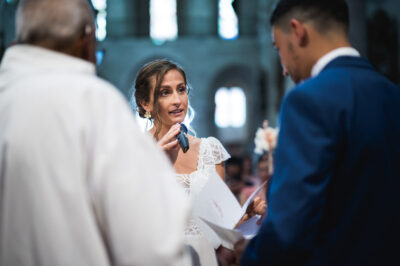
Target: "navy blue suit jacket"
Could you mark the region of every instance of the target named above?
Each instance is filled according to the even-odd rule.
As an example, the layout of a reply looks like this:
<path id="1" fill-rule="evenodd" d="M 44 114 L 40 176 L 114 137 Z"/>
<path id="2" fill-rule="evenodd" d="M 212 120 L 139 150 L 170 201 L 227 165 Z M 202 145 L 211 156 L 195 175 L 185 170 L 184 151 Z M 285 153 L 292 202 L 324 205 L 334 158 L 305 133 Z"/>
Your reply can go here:
<path id="1" fill-rule="evenodd" d="M 282 105 L 278 145 L 275 155 L 275 168 L 268 194 L 268 214 L 258 234 L 249 244 L 242 258 L 242 265 L 400 265 L 400 88 L 375 71 L 366 59 L 344 56 L 331 61 L 318 76 L 311 78 L 299 85 L 286 96 Z"/>

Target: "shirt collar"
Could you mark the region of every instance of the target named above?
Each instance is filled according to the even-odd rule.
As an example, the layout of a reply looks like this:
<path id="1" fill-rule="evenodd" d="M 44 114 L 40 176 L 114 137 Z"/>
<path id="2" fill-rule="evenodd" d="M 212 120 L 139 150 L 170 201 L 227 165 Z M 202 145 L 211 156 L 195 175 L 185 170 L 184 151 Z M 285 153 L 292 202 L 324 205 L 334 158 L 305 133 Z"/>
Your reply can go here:
<path id="1" fill-rule="evenodd" d="M 40 70 L 44 71 L 57 70 L 77 72 L 92 74 L 95 74 L 95 65 L 89 62 L 73 56 L 32 45 L 21 44 L 9 47 L 6 51 L 0 67 L 3 70 L 12 69 L 20 72 L 34 70 Z"/>
<path id="2" fill-rule="evenodd" d="M 318 75 L 327 64 L 338 57 L 343 56 L 353 56 L 358 57 L 360 56 L 359 52 L 355 49 L 351 47 L 342 47 L 333 50 L 323 56 L 316 62 L 312 68 L 311 75 L 311 77 L 314 77 Z"/>

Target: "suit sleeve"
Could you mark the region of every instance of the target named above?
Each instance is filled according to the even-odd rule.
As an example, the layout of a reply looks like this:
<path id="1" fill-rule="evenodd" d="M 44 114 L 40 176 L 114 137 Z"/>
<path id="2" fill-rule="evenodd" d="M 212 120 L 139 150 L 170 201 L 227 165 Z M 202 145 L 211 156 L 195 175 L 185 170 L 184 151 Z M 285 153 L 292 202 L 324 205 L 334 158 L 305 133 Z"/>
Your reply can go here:
<path id="1" fill-rule="evenodd" d="M 331 119 L 332 115 L 327 104 L 310 93 L 303 90 L 294 89 L 286 98 L 281 109 L 281 125 L 278 142 L 278 146 L 275 155 L 275 170 L 268 194 L 268 214 L 258 234 L 249 244 L 242 258 L 242 265 L 286 265 L 291 264 L 300 265 L 309 255 L 315 245 L 320 223 L 326 202 L 327 187 L 331 179 L 335 150 L 335 122 Z"/>

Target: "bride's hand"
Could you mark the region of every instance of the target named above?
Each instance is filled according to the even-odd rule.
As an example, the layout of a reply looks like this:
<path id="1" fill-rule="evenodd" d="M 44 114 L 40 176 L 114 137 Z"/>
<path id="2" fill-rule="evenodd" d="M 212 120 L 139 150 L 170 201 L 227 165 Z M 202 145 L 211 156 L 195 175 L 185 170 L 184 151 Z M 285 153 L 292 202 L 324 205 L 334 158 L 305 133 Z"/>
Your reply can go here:
<path id="1" fill-rule="evenodd" d="M 258 225 L 260 225 L 266 214 L 266 209 L 267 205 L 265 200 L 263 200 L 259 197 L 256 197 L 251 204 L 247 207 L 246 214 L 248 214 L 249 219 L 255 215 L 259 215 L 261 216 L 259 220 L 257 222 Z"/>
<path id="2" fill-rule="evenodd" d="M 158 142 L 158 145 L 162 148 L 164 152 L 166 152 L 169 157 L 171 157 L 171 152 L 177 150 L 179 146 L 178 145 L 178 139 L 177 141 L 176 136 L 180 131 L 181 127 L 180 124 L 174 124 L 169 130 Z"/>
<path id="3" fill-rule="evenodd" d="M 218 264 L 220 266 L 233 266 L 237 265 L 236 258 L 234 251 L 226 248 L 221 245 L 216 251 L 216 253 Z"/>
<path id="4" fill-rule="evenodd" d="M 235 227 L 236 228 L 251 218 L 255 215 L 259 215 L 262 217 L 258 220 L 257 224 L 260 224 L 264 217 L 265 217 L 266 211 L 266 201 L 262 200 L 260 197 L 256 197 L 249 205 L 246 210 L 246 212 L 239 221 Z"/>
<path id="5" fill-rule="evenodd" d="M 255 197 L 252 203 L 247 207 L 246 212 L 250 217 L 249 218 L 253 217 L 255 215 L 265 215 L 266 211 L 266 201 L 262 200 L 261 197 Z"/>

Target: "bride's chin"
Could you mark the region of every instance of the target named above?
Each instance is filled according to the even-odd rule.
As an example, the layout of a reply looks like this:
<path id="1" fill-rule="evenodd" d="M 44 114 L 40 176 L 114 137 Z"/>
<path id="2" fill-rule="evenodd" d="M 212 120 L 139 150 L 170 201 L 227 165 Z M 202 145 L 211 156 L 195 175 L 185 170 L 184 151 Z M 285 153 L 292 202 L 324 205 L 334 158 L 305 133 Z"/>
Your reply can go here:
<path id="1" fill-rule="evenodd" d="M 172 123 L 174 124 L 178 123 L 182 123 L 183 122 L 185 117 L 174 117 L 176 118 L 171 118 Z"/>

